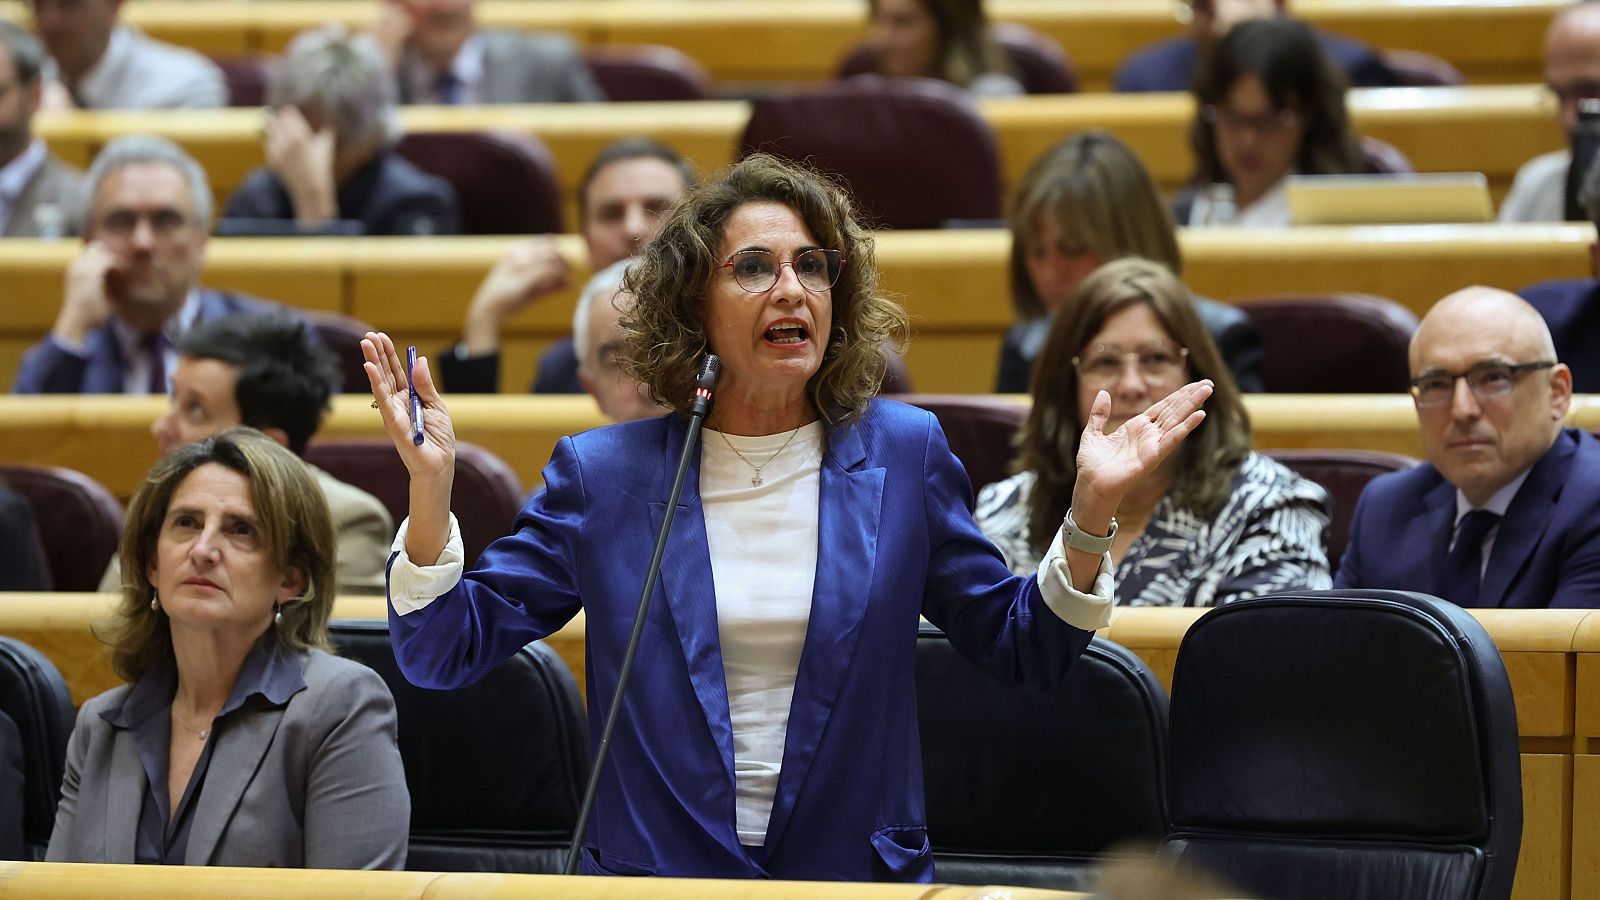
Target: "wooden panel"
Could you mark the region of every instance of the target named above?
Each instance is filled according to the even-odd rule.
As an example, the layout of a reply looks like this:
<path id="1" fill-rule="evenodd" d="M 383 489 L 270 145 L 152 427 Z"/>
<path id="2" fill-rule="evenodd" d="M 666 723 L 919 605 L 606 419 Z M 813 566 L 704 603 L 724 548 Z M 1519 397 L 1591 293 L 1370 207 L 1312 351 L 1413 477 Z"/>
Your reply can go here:
<path id="1" fill-rule="evenodd" d="M 1552 900 L 1574 896 L 1570 892 L 1570 855 L 1572 836 L 1572 816 L 1573 760 L 1571 756 L 1523 753 L 1522 757 L 1523 831 L 1512 895 L 1513 900 Z"/>
<path id="2" fill-rule="evenodd" d="M 1600 756 L 1581 754 L 1574 758 L 1571 874 L 1570 878 L 1571 896 L 1577 898 L 1600 897 Z"/>

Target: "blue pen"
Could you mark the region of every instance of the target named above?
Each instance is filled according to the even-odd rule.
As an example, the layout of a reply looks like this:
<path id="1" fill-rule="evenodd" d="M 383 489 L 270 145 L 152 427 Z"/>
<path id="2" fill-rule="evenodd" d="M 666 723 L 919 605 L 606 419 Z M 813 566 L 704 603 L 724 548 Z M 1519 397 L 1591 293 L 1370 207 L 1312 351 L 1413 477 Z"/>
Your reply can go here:
<path id="1" fill-rule="evenodd" d="M 420 445 L 424 443 L 424 431 L 423 408 L 414 384 L 413 373 L 417 357 L 417 349 L 416 345 L 410 345 L 407 352 L 407 366 L 408 386 L 411 408 L 412 438 L 414 445 Z"/>

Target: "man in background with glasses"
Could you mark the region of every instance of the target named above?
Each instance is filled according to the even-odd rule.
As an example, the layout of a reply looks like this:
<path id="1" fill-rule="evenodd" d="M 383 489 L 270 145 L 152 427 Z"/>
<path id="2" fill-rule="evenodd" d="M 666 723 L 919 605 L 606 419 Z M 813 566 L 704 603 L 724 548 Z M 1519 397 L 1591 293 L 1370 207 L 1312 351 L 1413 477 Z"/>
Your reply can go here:
<path id="1" fill-rule="evenodd" d="M 1514 294 L 1473 286 L 1442 299 L 1428 312 L 1411 342 L 1412 395 L 1428 462 L 1408 471 L 1381 476 L 1368 485 L 1358 503 L 1335 587 L 1414 590 L 1435 594 L 1465 607 L 1600 607 L 1600 443 L 1581 429 L 1561 427 L 1572 398 L 1570 370 L 1556 359 L 1551 334 L 1537 311 Z"/>
<path id="2" fill-rule="evenodd" d="M 1585 99 L 1600 98 L 1600 2 L 1587 0 L 1575 3 L 1557 13 L 1547 31 L 1544 52 L 1545 85 L 1556 105 L 1563 132 L 1568 138 L 1569 148 L 1577 134 L 1579 102 Z M 1571 149 L 1562 149 L 1537 156 L 1525 163 L 1516 174 L 1510 191 L 1501 206 L 1498 217 L 1501 222 L 1559 222 L 1569 218 L 1566 207 L 1569 172 L 1573 156 Z"/>

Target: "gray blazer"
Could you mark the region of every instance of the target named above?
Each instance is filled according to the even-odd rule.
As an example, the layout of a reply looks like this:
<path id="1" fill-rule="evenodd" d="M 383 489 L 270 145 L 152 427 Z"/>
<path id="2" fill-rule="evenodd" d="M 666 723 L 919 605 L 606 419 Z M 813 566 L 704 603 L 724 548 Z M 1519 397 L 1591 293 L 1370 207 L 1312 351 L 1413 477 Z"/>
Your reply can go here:
<path id="1" fill-rule="evenodd" d="M 79 214 L 81 205 L 78 195 L 83 173 L 67 165 L 53 155 L 49 155 L 26 185 L 10 211 L 1 237 L 41 237 L 39 208 L 54 205 L 61 230 L 57 237 L 77 235 L 80 230 Z"/>
<path id="2" fill-rule="evenodd" d="M 378 675 L 363 665 L 314 650 L 300 656 L 305 684 L 282 706 L 269 705 L 258 695 L 234 713 L 218 733 L 203 791 L 196 806 L 185 861 L 189 865 L 377 869 L 402 869 L 406 857 L 411 805 L 398 749 L 395 709 L 391 693 Z M 134 863 L 139 817 L 148 783 L 130 732 L 112 727 L 101 715 L 121 707 L 132 687 L 122 686 L 90 700 L 80 710 L 68 749 L 62 795 L 46 859 L 63 862 Z"/>
<path id="3" fill-rule="evenodd" d="M 596 83 L 573 41 L 567 35 L 487 29 L 478 32 L 484 46 L 483 77 L 479 88 L 480 102 L 487 104 L 510 104 L 556 102 L 590 102 L 607 100 L 606 96 Z M 398 80 L 402 103 L 413 102 L 404 76 Z"/>
<path id="4" fill-rule="evenodd" d="M 101 82 L 107 87 L 94 95 L 84 97 L 87 108 L 108 109 L 201 108 L 225 107 L 229 100 L 224 74 L 216 64 L 198 52 L 153 39 L 127 25 L 118 25 L 130 34 L 131 44 L 127 53 L 103 64 L 110 67 Z"/>

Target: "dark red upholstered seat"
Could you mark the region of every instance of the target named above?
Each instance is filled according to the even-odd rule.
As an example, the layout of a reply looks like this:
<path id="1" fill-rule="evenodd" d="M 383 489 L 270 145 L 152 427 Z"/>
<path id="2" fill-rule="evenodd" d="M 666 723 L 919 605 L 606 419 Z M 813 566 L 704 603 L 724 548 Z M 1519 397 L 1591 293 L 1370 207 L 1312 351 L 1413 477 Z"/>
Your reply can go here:
<path id="1" fill-rule="evenodd" d="M 123 507 L 109 490 L 88 476 L 74 470 L 58 467 L 13 464 L 0 466 L 0 478 L 10 489 L 26 498 L 31 506 L 54 588 L 59 591 L 95 591 L 110 561 L 117 550 L 124 519 Z"/>
<path id="2" fill-rule="evenodd" d="M 398 153 L 419 168 L 451 183 L 460 201 L 462 230 L 466 234 L 530 234 L 562 232 L 561 194 L 553 157 L 542 142 L 530 135 L 507 132 L 434 132 L 408 134 L 395 146 Z"/>
<path id="3" fill-rule="evenodd" d="M 232 107 L 258 107 L 265 103 L 266 92 L 271 80 L 272 68 L 277 62 L 277 57 L 254 56 L 226 56 L 212 57 L 214 61 L 222 71 L 228 93 L 228 105 Z"/>
<path id="4" fill-rule="evenodd" d="M 969 395 L 909 394 L 891 398 L 927 409 L 937 417 L 952 451 L 965 467 L 971 481 L 974 495 L 982 486 L 1008 478 L 1012 460 L 1015 455 L 1014 438 L 1026 417 L 1029 406 L 999 396 Z"/>
<path id="5" fill-rule="evenodd" d="M 1360 293 L 1293 294 L 1239 300 L 1239 307 L 1245 311 L 1265 344 L 1265 357 L 1261 369 L 1266 391 L 1279 393 L 1405 393 L 1409 388 L 1408 345 L 1419 321 L 1409 309 L 1389 299 Z"/>
<path id="6" fill-rule="evenodd" d="M 633 45 L 609 44 L 589 47 L 584 52 L 585 59 L 594 78 L 610 100 L 620 102 L 705 100 L 714 96 L 712 81 L 706 70 L 697 61 L 675 48 L 657 45 Z"/>
<path id="7" fill-rule="evenodd" d="M 1386 473 L 1407 470 L 1418 464 L 1418 460 L 1405 455 L 1367 450 L 1276 449 L 1266 451 L 1267 455 L 1327 490 L 1332 501 L 1333 515 L 1325 539 L 1331 571 L 1336 572 L 1348 542 L 1350 524 L 1359 495 L 1371 480 Z"/>
<path id="8" fill-rule="evenodd" d="M 1445 59 L 1429 53 L 1409 50 L 1384 50 L 1380 53 L 1381 61 L 1398 77 L 1401 87 L 1457 86 L 1465 84 L 1466 80 L 1460 71 Z"/>
<path id="9" fill-rule="evenodd" d="M 336 356 L 341 376 L 339 391 L 346 393 L 367 393 L 371 388 L 363 367 L 364 358 L 359 344 L 366 332 L 375 330 L 370 325 L 355 319 L 335 313 L 321 310 L 301 310 L 300 314 L 306 319 L 322 345 Z"/>

